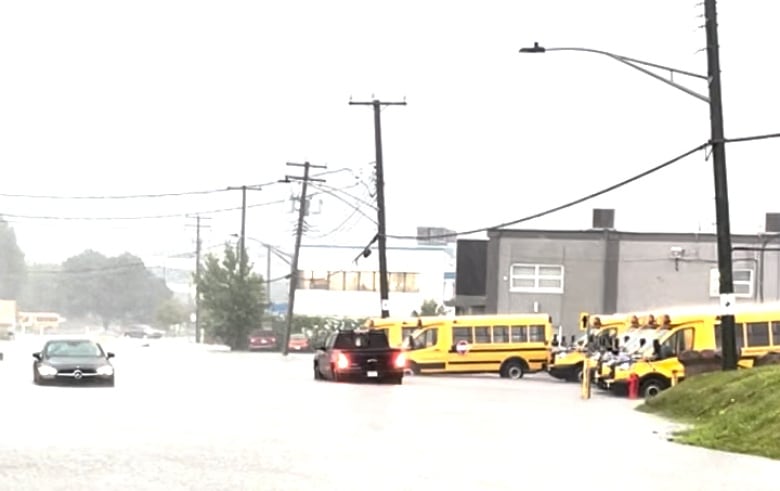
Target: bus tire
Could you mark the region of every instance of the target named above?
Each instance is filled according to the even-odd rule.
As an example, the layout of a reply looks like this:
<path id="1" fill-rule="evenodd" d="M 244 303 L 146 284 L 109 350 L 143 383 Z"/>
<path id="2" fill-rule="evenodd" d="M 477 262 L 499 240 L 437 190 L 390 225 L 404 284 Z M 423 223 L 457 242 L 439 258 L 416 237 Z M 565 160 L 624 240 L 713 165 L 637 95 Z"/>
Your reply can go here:
<path id="1" fill-rule="evenodd" d="M 570 377 L 569 381 L 572 382 L 582 383 L 583 378 L 584 364 L 579 362 L 574 368 Z"/>
<path id="2" fill-rule="evenodd" d="M 516 358 L 512 358 L 504 362 L 503 366 L 501 367 L 500 374 L 502 377 L 511 379 L 516 380 L 523 378 L 526 370 L 525 363 L 520 359 Z"/>
<path id="3" fill-rule="evenodd" d="M 665 380 L 658 377 L 651 377 L 641 382 L 640 387 L 640 397 L 647 399 L 653 398 L 668 388 L 670 384 Z"/>
<path id="4" fill-rule="evenodd" d="M 419 366 L 416 362 L 412 361 L 409 364 L 408 372 L 405 373 L 407 374 L 416 375 L 420 375 L 421 371 L 420 367 Z"/>

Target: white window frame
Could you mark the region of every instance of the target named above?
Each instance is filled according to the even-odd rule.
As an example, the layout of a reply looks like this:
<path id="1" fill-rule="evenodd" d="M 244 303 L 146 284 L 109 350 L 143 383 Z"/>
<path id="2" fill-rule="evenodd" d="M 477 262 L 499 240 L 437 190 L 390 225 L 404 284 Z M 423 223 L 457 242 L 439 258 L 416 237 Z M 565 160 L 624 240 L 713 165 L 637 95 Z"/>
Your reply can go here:
<path id="1" fill-rule="evenodd" d="M 542 293 L 563 294 L 564 290 L 564 266 L 556 264 L 540 264 L 518 263 L 514 263 L 510 265 L 509 278 L 509 290 L 513 293 Z M 534 286 L 522 287 L 524 286 L 517 287 L 513 286 L 514 279 L 530 279 L 534 281 Z M 541 276 L 540 269 L 545 267 L 556 268 L 560 268 L 560 274 L 553 276 L 549 275 Z M 560 280 L 560 287 L 543 287 L 539 286 L 540 280 Z M 515 274 L 515 268 L 534 268 L 534 275 Z"/>
<path id="2" fill-rule="evenodd" d="M 751 269 L 745 269 L 742 268 L 733 270 L 734 273 L 741 272 L 739 273 L 749 272 L 749 280 L 734 280 L 734 290 L 737 291 L 737 285 L 748 285 L 748 293 L 734 293 L 735 297 L 742 298 L 753 298 L 755 293 L 754 289 L 755 283 L 755 270 Z M 710 269 L 709 290 L 710 297 L 720 297 L 720 276 L 718 267 Z"/>

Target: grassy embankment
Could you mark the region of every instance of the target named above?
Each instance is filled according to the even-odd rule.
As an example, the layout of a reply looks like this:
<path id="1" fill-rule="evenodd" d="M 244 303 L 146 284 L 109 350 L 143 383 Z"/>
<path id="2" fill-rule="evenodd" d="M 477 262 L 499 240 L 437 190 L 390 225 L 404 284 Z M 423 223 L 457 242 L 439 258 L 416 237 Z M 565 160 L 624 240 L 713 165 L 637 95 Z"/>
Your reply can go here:
<path id="1" fill-rule="evenodd" d="M 674 441 L 713 449 L 757 455 L 780 460 L 780 366 L 769 366 L 751 369 L 705 374 L 693 377 L 647 401 L 639 407 L 640 411 L 658 414 L 693 426 L 674 435 Z"/>

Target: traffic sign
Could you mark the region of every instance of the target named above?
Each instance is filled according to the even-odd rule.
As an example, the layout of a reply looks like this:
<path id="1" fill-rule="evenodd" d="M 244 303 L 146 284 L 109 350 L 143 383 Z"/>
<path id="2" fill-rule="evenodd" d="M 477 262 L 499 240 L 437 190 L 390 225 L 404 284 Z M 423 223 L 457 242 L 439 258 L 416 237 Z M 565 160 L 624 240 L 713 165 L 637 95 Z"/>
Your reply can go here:
<path id="1" fill-rule="evenodd" d="M 464 355 L 468 352 L 470 347 L 468 342 L 464 340 L 462 340 L 457 342 L 456 346 L 456 350 L 458 354 Z"/>

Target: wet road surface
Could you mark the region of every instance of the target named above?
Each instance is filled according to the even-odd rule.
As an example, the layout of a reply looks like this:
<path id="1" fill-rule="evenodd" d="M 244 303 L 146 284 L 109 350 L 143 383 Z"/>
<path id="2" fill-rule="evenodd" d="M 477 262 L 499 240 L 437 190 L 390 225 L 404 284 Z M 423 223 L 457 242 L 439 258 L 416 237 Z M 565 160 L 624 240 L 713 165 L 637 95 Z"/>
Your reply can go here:
<path id="1" fill-rule="evenodd" d="M 569 487 L 568 481 L 599 489 L 778 490 L 780 462 L 715 452 L 668 443 L 661 434 L 671 427 L 667 422 L 633 411 L 633 401 L 598 395 L 582 402 L 577 386 L 555 381 L 542 374 L 514 382 L 491 377 L 408 377 L 402 386 L 339 384 L 313 381 L 310 355 L 293 354 L 284 360 L 279 354 L 211 352 L 183 341 L 159 340 L 143 348 L 140 341 L 108 341 L 107 348 L 116 353 L 116 388 L 78 388 L 36 387 L 31 382 L 31 353 L 42 346 L 41 339 L 21 339 L 0 345 L 6 359 L 0 363 L 0 490 L 211 490 L 440 490 L 513 490 L 540 486 L 555 490 Z M 584 445 L 594 449 L 591 459 L 582 458 Z"/>

